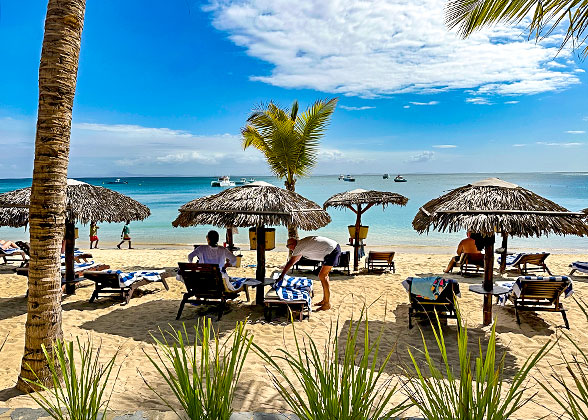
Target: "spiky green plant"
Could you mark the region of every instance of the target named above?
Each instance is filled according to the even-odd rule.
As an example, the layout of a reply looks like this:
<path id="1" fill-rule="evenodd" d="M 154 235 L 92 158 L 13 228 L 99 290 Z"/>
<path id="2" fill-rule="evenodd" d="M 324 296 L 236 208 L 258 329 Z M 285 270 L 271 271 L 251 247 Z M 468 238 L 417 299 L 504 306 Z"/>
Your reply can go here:
<path id="1" fill-rule="evenodd" d="M 328 340 L 322 351 L 311 336 L 307 334 L 300 344 L 293 322 L 292 327 L 295 339 L 295 351 L 291 352 L 285 349 L 278 349 L 277 355 L 270 355 L 258 346 L 254 345 L 256 351 L 265 361 L 274 386 L 300 420 L 357 420 L 388 419 L 402 412 L 409 406 L 406 401 L 387 408 L 398 388 L 390 378 L 385 378 L 384 373 L 393 352 L 388 353 L 380 363 L 378 355 L 382 333 L 371 344 L 367 316 L 363 322 L 363 313 L 354 327 L 352 318 L 344 345 L 338 337 L 339 322 L 330 328 Z M 363 336 L 359 333 L 362 325 L 365 329 Z"/>
<path id="2" fill-rule="evenodd" d="M 51 375 L 49 387 L 34 373 L 36 380 L 24 379 L 37 391 L 29 395 L 54 419 L 61 420 L 94 420 L 105 417 L 114 385 L 118 376 L 118 370 L 109 395 L 104 394 L 115 364 L 117 353 L 104 364 L 100 362 L 101 345 L 95 351 L 91 340 L 82 343 L 77 338 L 77 349 L 80 359 L 80 365 L 76 366 L 75 359 L 74 342 L 68 342 L 56 341 L 53 346 L 53 354 L 50 354 L 43 345 L 42 349 Z"/>
<path id="3" fill-rule="evenodd" d="M 171 326 L 171 331 L 160 331 L 161 339 L 154 336 L 157 358 L 153 357 L 146 353 L 148 358 L 169 387 L 181 406 L 181 411 L 165 397 L 163 393 L 147 382 L 148 387 L 171 409 L 182 419 L 201 420 L 228 420 L 232 412 L 232 403 L 239 378 L 248 352 L 251 346 L 253 337 L 245 331 L 245 323 L 237 322 L 235 329 L 223 343 L 214 329 L 210 320 L 208 319 L 203 323 L 198 322 L 194 327 L 195 338 L 191 343 L 184 323 L 182 329 L 176 330 Z M 195 350 L 200 347 L 200 354 Z"/>
<path id="4" fill-rule="evenodd" d="M 567 355 L 562 351 L 562 356 L 565 367 L 565 371 L 570 375 L 571 379 L 566 379 L 562 374 L 554 372 L 552 375 L 558 385 L 553 385 L 539 380 L 539 384 L 564 411 L 567 416 L 574 420 L 588 420 L 588 353 L 574 340 L 564 330 L 563 334 L 567 341 L 571 343 L 578 354 Z M 585 316 L 588 323 L 588 304 L 582 300 L 574 299 L 578 304 Z"/>
<path id="5" fill-rule="evenodd" d="M 549 343 L 545 344 L 536 354 L 530 356 L 507 385 L 504 376 L 504 355 L 497 360 L 495 324 L 493 324 L 485 354 L 480 343 L 473 370 L 471 361 L 472 355 L 468 348 L 467 324 L 460 327 L 457 334 L 457 343 L 459 355 L 459 370 L 456 374 L 448 359 L 446 342 L 438 316 L 436 327 L 432 325 L 435 341 L 441 355 L 442 363 L 439 367 L 432 357 L 423 334 L 421 331 L 423 349 L 418 351 L 424 356 L 425 362 L 423 367 L 409 348 L 414 372 L 410 372 L 406 388 L 412 401 L 428 420 L 500 420 L 509 418 L 532 398 L 534 394 L 525 397 L 526 381 L 530 371 L 546 353 Z M 461 319 L 458 314 L 458 321 L 461 326 Z"/>

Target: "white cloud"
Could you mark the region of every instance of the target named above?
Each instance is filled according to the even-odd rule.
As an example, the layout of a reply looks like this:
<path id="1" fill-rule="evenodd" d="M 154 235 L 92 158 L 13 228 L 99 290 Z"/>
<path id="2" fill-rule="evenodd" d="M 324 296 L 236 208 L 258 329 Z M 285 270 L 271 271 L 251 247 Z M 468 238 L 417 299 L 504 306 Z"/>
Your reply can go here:
<path id="1" fill-rule="evenodd" d="M 441 145 L 435 145 L 431 146 L 434 148 L 447 149 L 457 148 L 457 146 L 455 145 L 447 144 L 443 144 Z"/>
<path id="2" fill-rule="evenodd" d="M 377 107 L 371 106 L 365 106 L 357 107 L 351 106 L 339 105 L 339 109 L 340 108 L 350 111 L 360 111 L 365 110 L 374 109 Z"/>
<path id="3" fill-rule="evenodd" d="M 406 162 L 413 163 L 422 163 L 430 161 L 434 159 L 435 157 L 435 153 L 431 151 L 424 151 L 414 155 L 410 156 L 406 161 Z"/>
<path id="4" fill-rule="evenodd" d="M 516 104 L 520 102 L 516 100 L 510 100 L 512 101 L 507 101 L 503 103 L 505 104 Z"/>
<path id="5" fill-rule="evenodd" d="M 522 27 L 497 26 L 475 33 L 465 41 L 454 31 L 449 31 L 444 22 L 445 0 L 312 0 L 293 5 L 290 0 L 211 0 L 206 9 L 212 14 L 214 27 L 226 32 L 234 43 L 244 48 L 249 55 L 273 65 L 270 74 L 253 74 L 251 79 L 286 88 L 309 88 L 331 93 L 369 97 L 408 92 L 426 93 L 457 89 L 478 89 L 480 93 L 527 94 L 558 90 L 579 82 L 573 61 L 568 68 L 553 61 L 554 56 L 566 61 L 571 56 L 568 50 L 561 51 L 558 56 L 557 33 L 537 44 L 534 39 L 528 40 Z"/>
<path id="6" fill-rule="evenodd" d="M 580 142 L 566 142 L 568 143 L 560 142 L 536 142 L 536 144 L 541 145 L 555 147 L 566 147 L 564 148 L 571 147 L 576 147 L 584 145 L 584 143 Z"/>
<path id="7" fill-rule="evenodd" d="M 579 73 L 585 73 L 585 70 L 580 68 L 576 69 L 575 68 L 574 72 Z"/>
<path id="8" fill-rule="evenodd" d="M 584 134 L 587 132 L 583 130 L 567 130 L 569 131 L 565 131 L 565 133 L 570 134 Z"/>
<path id="9" fill-rule="evenodd" d="M 527 146 L 527 144 L 523 144 L 519 143 L 518 144 L 514 144 L 511 146 L 516 147 L 523 147 Z"/>
<path id="10" fill-rule="evenodd" d="M 466 98 L 465 102 L 470 103 L 477 105 L 492 105 L 492 104 L 487 98 L 479 97 L 474 97 L 472 98 Z"/>
<path id="11" fill-rule="evenodd" d="M 431 106 L 439 104 L 439 102 L 437 101 L 431 101 L 427 102 L 408 102 L 411 104 L 417 106 Z"/>

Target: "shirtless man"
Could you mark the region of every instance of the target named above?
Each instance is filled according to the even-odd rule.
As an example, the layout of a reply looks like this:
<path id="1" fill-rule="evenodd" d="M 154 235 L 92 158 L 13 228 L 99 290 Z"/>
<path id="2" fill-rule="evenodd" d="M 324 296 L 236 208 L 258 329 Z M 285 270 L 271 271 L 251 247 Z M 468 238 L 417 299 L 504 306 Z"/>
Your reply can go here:
<path id="1" fill-rule="evenodd" d="M 476 247 L 475 240 L 470 237 L 471 233 L 467 231 L 467 238 L 463 239 L 459 244 L 457 250 L 457 256 L 453 257 L 450 261 L 447 267 L 443 273 L 449 273 L 455 266 L 460 261 L 461 255 L 465 253 L 472 254 L 482 254 Z"/>
<path id="2" fill-rule="evenodd" d="M 320 306 L 319 310 L 327 310 L 331 308 L 330 299 L 329 273 L 334 265 L 338 264 L 341 253 L 340 245 L 335 241 L 326 237 L 316 236 L 310 236 L 299 240 L 292 238 L 288 239 L 286 247 L 292 251 L 292 256 L 283 269 L 281 274 L 278 280 L 282 280 L 290 268 L 304 256 L 309 259 L 323 261 L 319 276 L 323 290 L 323 299 L 315 305 Z"/>
<path id="3" fill-rule="evenodd" d="M 0 248 L 4 250 L 9 249 L 19 249 L 18 245 L 14 242 L 10 241 L 0 240 Z"/>

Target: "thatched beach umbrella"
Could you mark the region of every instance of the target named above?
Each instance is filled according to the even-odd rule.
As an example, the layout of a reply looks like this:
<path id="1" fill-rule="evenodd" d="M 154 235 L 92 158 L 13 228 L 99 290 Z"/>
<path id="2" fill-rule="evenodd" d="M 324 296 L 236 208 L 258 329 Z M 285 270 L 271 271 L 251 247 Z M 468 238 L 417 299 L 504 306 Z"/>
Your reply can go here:
<path id="1" fill-rule="evenodd" d="M 370 208 L 375 205 L 382 205 L 384 209 L 389 204 L 405 206 L 409 199 L 397 193 L 389 192 L 359 189 L 336 194 L 331 197 L 324 203 L 323 208 L 326 209 L 330 207 L 339 208 L 347 208 L 353 211 L 356 215 L 354 246 L 354 271 L 357 271 L 359 259 L 359 240 L 362 215 Z"/>
<path id="2" fill-rule="evenodd" d="M 504 239 L 507 235 L 527 237 L 555 234 L 562 235 L 571 234 L 583 236 L 588 234 L 588 225 L 582 221 L 582 213 L 573 213 L 551 201 L 517 185 L 493 177 L 455 189 L 444 195 L 427 203 L 421 207 L 413 221 L 413 227 L 420 233 L 436 230 L 440 232 L 456 232 L 464 229 L 490 238 L 497 232 L 501 232 Z M 486 242 L 485 253 L 484 291 L 489 292 L 493 289 L 493 277 L 494 245 L 492 240 Z M 484 325 L 491 323 L 491 294 L 486 292 L 484 302 Z M 501 260 L 505 260 L 506 249 Z"/>
<path id="3" fill-rule="evenodd" d="M 315 230 L 328 224 L 331 220 L 330 216 L 317 204 L 296 193 L 274 186 L 265 182 L 255 182 L 247 185 L 227 189 L 217 194 L 196 199 L 180 207 L 178 217 L 171 223 L 175 227 L 187 227 L 197 225 L 212 225 L 223 228 L 232 226 L 241 227 L 256 227 L 257 259 L 256 279 L 263 283 L 265 278 L 265 226 L 284 226 L 293 225 L 302 230 Z M 263 304 L 263 286 L 257 288 L 256 299 L 256 304 Z"/>
<path id="4" fill-rule="evenodd" d="M 92 185 L 72 179 L 68 179 L 66 195 L 65 257 L 66 267 L 66 286 L 69 292 L 73 292 L 74 264 L 75 223 L 87 224 L 91 222 L 101 223 L 105 222 L 112 223 L 124 222 L 130 220 L 143 220 L 151 214 L 148 207 L 127 196 L 104 187 Z M 28 224 L 29 208 L 31 188 L 29 187 L 0 194 L 0 226 L 22 227 Z"/>

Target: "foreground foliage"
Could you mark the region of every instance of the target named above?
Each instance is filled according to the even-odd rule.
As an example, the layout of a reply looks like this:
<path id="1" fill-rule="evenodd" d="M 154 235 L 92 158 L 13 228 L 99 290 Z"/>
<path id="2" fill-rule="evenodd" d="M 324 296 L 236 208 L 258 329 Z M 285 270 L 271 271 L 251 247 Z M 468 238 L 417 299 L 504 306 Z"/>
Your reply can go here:
<path id="1" fill-rule="evenodd" d="M 548 350 L 549 342 L 535 354 L 530 356 L 516 373 L 508 385 L 504 378 L 504 355 L 497 360 L 495 324 L 493 325 L 485 354 L 480 343 L 473 370 L 471 360 L 472 355 L 468 348 L 467 325 L 462 325 L 457 335 L 457 342 L 459 354 L 459 371 L 456 375 L 448 360 L 446 342 L 437 316 L 437 327 L 431 326 L 443 363 L 439 368 L 430 353 L 424 336 L 422 336 L 423 350 L 419 350 L 425 359 L 424 367 L 419 363 L 413 352 L 409 351 L 414 369 L 408 380 L 407 389 L 411 400 L 420 410 L 424 417 L 430 420 L 475 420 L 495 420 L 508 419 L 531 399 L 534 394 L 527 397 L 523 396 L 527 389 L 525 384 L 531 370 L 545 354 Z M 458 314 L 458 322 L 461 326 L 461 319 Z"/>
<path id="2" fill-rule="evenodd" d="M 397 390 L 397 386 L 392 384 L 392 379 L 384 378 L 384 373 L 393 352 L 388 353 L 382 362 L 378 364 L 381 332 L 371 344 L 367 319 L 363 320 L 363 314 L 355 324 L 352 318 L 344 344 L 337 335 L 338 321 L 335 327 L 331 326 L 327 343 L 324 347 L 324 354 L 311 336 L 307 334 L 303 343 L 298 341 L 293 323 L 296 348 L 293 352 L 283 349 L 278 349 L 278 355 L 270 355 L 258 346 L 254 345 L 256 350 L 270 367 L 269 371 L 274 385 L 294 413 L 302 420 L 352 420 L 388 419 L 404 411 L 409 406 L 403 403 L 395 405 L 390 409 L 386 409 Z M 363 334 L 359 333 L 361 327 L 365 328 Z M 282 367 L 283 361 L 288 368 Z"/>
<path id="3" fill-rule="evenodd" d="M 177 414 L 179 418 L 197 420 L 228 420 L 232 412 L 232 403 L 239 378 L 248 352 L 252 343 L 252 336 L 247 333 L 243 322 L 238 322 L 233 333 L 221 344 L 218 332 L 214 330 L 211 321 L 207 320 L 194 326 L 195 339 L 191 343 L 184 323 L 183 329 L 161 332 L 161 340 L 155 337 L 157 358 L 146 355 L 168 385 L 181 406 L 181 411 L 148 382 L 147 385 L 165 404 Z M 200 355 L 197 354 L 196 348 L 200 348 Z"/>
<path id="4" fill-rule="evenodd" d="M 115 362 L 116 354 L 104 364 L 99 362 L 101 350 L 100 345 L 95 352 L 91 341 L 82 343 L 77 339 L 77 348 L 80 358 L 80 364 L 77 368 L 74 358 L 74 342 L 56 341 L 53 345 L 53 355 L 43 346 L 42 348 L 51 375 L 48 381 L 37 377 L 35 381 L 25 379 L 37 392 L 30 394 L 40 407 L 44 409 L 53 419 L 64 420 L 94 420 L 105 417 L 112 392 L 107 397 L 105 393 Z M 118 376 L 118 372 L 114 381 L 115 383 Z"/>
<path id="5" fill-rule="evenodd" d="M 563 335 L 573 346 L 577 353 L 567 356 L 562 352 L 562 356 L 566 371 L 572 377 L 571 381 L 565 379 L 563 375 L 555 373 L 552 376 L 559 385 L 555 387 L 540 381 L 539 383 L 542 387 L 563 410 L 567 416 L 574 420 L 588 420 L 588 353 L 583 349 L 564 330 Z M 588 323 L 588 305 L 584 301 L 575 299 L 585 316 Z"/>

